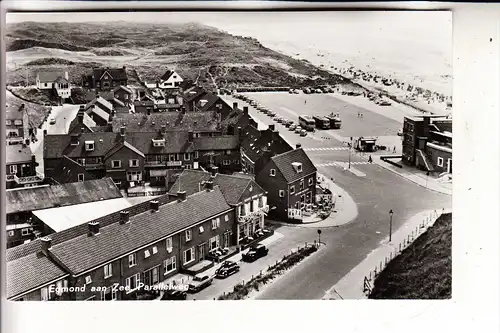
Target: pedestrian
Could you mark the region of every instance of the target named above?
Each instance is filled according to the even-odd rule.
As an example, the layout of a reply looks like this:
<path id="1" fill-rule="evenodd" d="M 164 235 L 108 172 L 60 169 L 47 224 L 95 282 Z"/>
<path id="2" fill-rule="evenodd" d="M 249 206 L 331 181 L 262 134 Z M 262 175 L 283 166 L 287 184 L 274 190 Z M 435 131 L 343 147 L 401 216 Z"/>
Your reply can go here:
<path id="1" fill-rule="evenodd" d="M 370 154 L 369 157 L 368 162 L 371 163 L 372 163 L 372 158 Z"/>
<path id="2" fill-rule="evenodd" d="M 394 146 L 393 149 L 393 153 L 396 153 L 396 146 Z"/>
<path id="3" fill-rule="evenodd" d="M 360 113 L 360 117 L 363 118 L 363 113 Z"/>
<path id="4" fill-rule="evenodd" d="M 306 104 L 307 100 L 305 100 L 304 104 Z"/>

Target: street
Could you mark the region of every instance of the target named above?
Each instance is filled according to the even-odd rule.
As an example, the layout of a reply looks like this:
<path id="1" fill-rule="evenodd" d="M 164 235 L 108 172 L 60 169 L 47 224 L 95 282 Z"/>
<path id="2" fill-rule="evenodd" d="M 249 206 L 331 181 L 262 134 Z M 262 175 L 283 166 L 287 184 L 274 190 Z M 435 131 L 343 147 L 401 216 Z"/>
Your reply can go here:
<path id="1" fill-rule="evenodd" d="M 336 184 L 347 191 L 358 205 L 358 217 L 350 223 L 336 228 L 324 229 L 321 236 L 326 245 L 325 249 L 309 260 L 294 268 L 255 297 L 257 299 L 321 299 L 325 293 L 331 287 L 372 252 L 389 233 L 389 211 L 393 209 L 393 232 L 412 216 L 424 210 L 433 209 L 451 208 L 451 196 L 434 192 L 413 183 L 375 164 L 367 163 L 367 155 L 351 154 L 351 167 L 366 175 L 361 177 L 338 166 L 318 166 L 335 162 L 349 162 L 349 150 L 343 149 L 313 150 L 310 148 L 325 148 L 344 147 L 343 143 L 326 133 L 339 130 L 317 131 L 313 133 L 308 133 L 307 137 L 300 137 L 250 106 L 248 111 L 256 120 L 265 124 L 274 124 L 284 138 L 293 146 L 300 142 L 310 158 L 318 167 L 318 172 L 335 180 Z M 279 106 L 284 105 L 289 110 L 300 110 L 300 114 L 318 114 L 322 104 L 325 115 L 330 106 L 325 103 L 325 98 L 334 100 L 331 96 L 317 95 L 308 95 L 308 101 L 305 106 L 301 95 L 288 96 L 270 93 L 253 94 L 256 100 L 286 118 L 296 120 L 290 113 Z M 346 133 L 353 136 L 366 135 L 394 135 L 402 125 L 394 120 L 383 121 L 383 116 L 364 110 L 364 120 L 356 118 L 356 109 L 349 106 L 341 114 Z M 296 233 L 305 239 L 315 239 L 317 235 L 315 228 L 279 227 L 276 231 L 285 234 Z M 354 117 L 347 118 L 342 115 L 353 111 Z M 240 106 L 246 105 L 241 100 L 237 100 Z M 317 98 L 319 102 L 310 102 Z M 376 122 L 373 127 L 370 121 Z"/>

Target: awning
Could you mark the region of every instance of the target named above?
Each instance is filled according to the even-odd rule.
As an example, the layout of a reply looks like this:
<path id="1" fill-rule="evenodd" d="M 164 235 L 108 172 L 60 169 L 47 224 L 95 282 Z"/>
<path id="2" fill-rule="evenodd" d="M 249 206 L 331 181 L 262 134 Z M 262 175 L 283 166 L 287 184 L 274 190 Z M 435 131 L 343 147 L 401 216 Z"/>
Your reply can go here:
<path id="1" fill-rule="evenodd" d="M 159 170 L 150 170 L 150 175 L 151 177 L 155 177 L 166 176 L 167 174 L 167 170 L 165 169 L 161 169 Z"/>

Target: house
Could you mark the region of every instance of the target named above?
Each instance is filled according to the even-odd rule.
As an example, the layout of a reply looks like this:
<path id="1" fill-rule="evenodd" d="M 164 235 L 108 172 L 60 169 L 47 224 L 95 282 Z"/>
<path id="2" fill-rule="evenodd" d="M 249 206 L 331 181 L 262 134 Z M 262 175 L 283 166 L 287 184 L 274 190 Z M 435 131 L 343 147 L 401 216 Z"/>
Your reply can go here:
<path id="1" fill-rule="evenodd" d="M 407 165 L 414 166 L 432 173 L 452 173 L 452 120 L 442 116 L 423 116 L 419 117 L 405 117 L 403 127 L 402 162 Z"/>
<path id="2" fill-rule="evenodd" d="M 133 102 L 134 112 L 134 113 L 141 114 L 145 114 L 150 115 L 154 110 L 155 106 L 154 101 L 148 99 L 145 99 L 141 100 L 137 100 Z"/>
<path id="3" fill-rule="evenodd" d="M 133 94 L 132 90 L 124 86 L 121 85 L 113 89 L 114 98 L 114 102 L 120 105 L 121 106 L 128 106 L 131 104 L 132 100 Z"/>
<path id="4" fill-rule="evenodd" d="M 275 125 L 271 123 L 266 130 L 261 131 L 257 131 L 256 128 L 250 125 L 243 129 L 240 136 L 242 139 L 240 148 L 241 162 L 241 166 L 243 171 L 253 174 L 258 174 L 263 167 L 267 164 L 270 157 L 294 150 L 279 134 L 279 131 L 275 129 Z"/>
<path id="5" fill-rule="evenodd" d="M 203 88 L 199 85 L 195 86 L 193 86 L 183 92 L 183 104 L 187 112 L 188 111 L 194 111 L 195 107 L 195 105 L 206 93 L 205 89 Z"/>
<path id="6" fill-rule="evenodd" d="M 50 178 L 46 180 L 51 182 L 54 185 L 59 185 L 67 183 L 81 182 L 95 179 L 95 177 L 87 171 L 85 166 L 71 159 L 64 155 L 59 162 L 61 163 L 54 168 L 59 172 L 52 173 Z"/>
<path id="7" fill-rule="evenodd" d="M 111 119 L 111 115 L 113 114 L 113 107 L 111 103 L 107 101 L 101 96 L 97 95 L 95 99 L 90 102 L 84 107 L 84 111 L 88 114 L 97 125 L 98 126 L 106 126 Z"/>
<path id="8" fill-rule="evenodd" d="M 199 158 L 200 165 L 205 168 L 210 168 L 216 166 L 223 173 L 228 173 L 230 174 L 234 172 L 241 171 L 239 137 L 238 135 L 221 135 L 223 136 L 209 137 L 202 137 L 194 138 L 194 142 Z"/>
<path id="9" fill-rule="evenodd" d="M 257 233 L 264 229 L 265 216 L 269 211 L 266 192 L 251 178 L 234 175 L 227 175 L 218 173 L 218 168 L 215 167 L 209 172 L 194 170 L 186 170 L 180 175 L 172 188 L 171 196 L 176 196 L 175 191 L 184 191 L 188 195 L 206 190 L 206 186 L 208 182 L 212 181 L 214 186 L 219 186 L 227 202 L 235 211 L 237 224 L 235 223 L 232 230 L 232 234 L 224 235 L 223 247 L 227 247 L 231 243 L 237 245 L 243 244 L 251 238 L 255 239 L 258 238 Z M 232 236 L 232 240 L 228 238 Z"/>
<path id="10" fill-rule="evenodd" d="M 35 156 L 32 152 L 29 145 L 29 139 L 26 139 L 26 142 L 20 145 L 6 145 L 6 169 L 7 173 L 6 178 L 6 188 L 8 189 L 13 188 L 34 186 L 40 183 L 44 180 L 44 176 L 36 171 L 36 166 L 38 165 L 35 159 Z"/>
<path id="11" fill-rule="evenodd" d="M 25 104 L 21 104 L 19 107 L 15 106 L 11 106 L 7 107 L 5 115 L 6 121 L 6 127 L 5 125 L 7 145 L 11 145 L 15 144 L 16 145 L 25 143 L 25 139 L 30 138 L 33 134 L 33 130 L 29 127 L 29 123 L 28 116 L 26 111 Z"/>
<path id="12" fill-rule="evenodd" d="M 287 221 L 301 216 L 301 210 L 305 208 L 307 204 L 314 204 L 316 196 L 317 169 L 302 148 L 300 144 L 297 144 L 296 149 L 277 155 L 270 157 L 265 165 L 256 175 L 255 180 L 262 188 L 268 192 L 268 204 L 276 209 L 270 212 L 270 215 L 279 220 Z"/>
<path id="13" fill-rule="evenodd" d="M 226 115 L 224 110 L 221 112 L 225 114 L 221 116 L 221 128 L 223 133 L 235 134 L 238 128 L 240 127 L 244 129 L 248 126 L 251 126 L 257 129 L 258 125 L 256 121 L 249 115 L 248 110 L 248 106 L 244 106 L 242 111 L 238 108 L 238 104 L 235 102 L 233 105 L 233 109 Z"/>
<path id="14" fill-rule="evenodd" d="M 160 80 L 158 86 L 159 88 L 166 89 L 170 89 L 174 88 L 178 89 L 184 80 L 181 78 L 179 74 L 172 70 L 167 70 L 163 75 Z"/>
<path id="15" fill-rule="evenodd" d="M 97 68 L 93 69 L 92 74 L 82 75 L 82 86 L 86 88 L 92 89 L 103 90 L 111 90 L 119 86 L 127 86 L 128 82 L 128 79 L 125 66 L 122 68 Z"/>
<path id="16" fill-rule="evenodd" d="M 116 300 L 135 299 L 142 285 L 153 286 L 166 280 L 181 272 L 188 272 L 192 274 L 211 266 L 213 262 L 205 260 L 209 251 L 220 246 L 220 239 L 225 239 L 224 235 L 230 232 L 235 220 L 234 211 L 227 203 L 219 187 L 208 184 L 206 191 L 187 196 L 182 192 L 177 194 L 177 200 L 169 202 L 155 200 L 140 204 L 110 215 L 37 240 L 10 250 L 7 254 L 7 299 L 12 300 Z M 66 292 L 57 292 L 56 286 L 67 287 Z M 114 284 L 122 288 L 111 288 Z"/>
<path id="17" fill-rule="evenodd" d="M 64 83 L 68 81 L 68 73 L 67 71 L 63 73 L 59 72 L 52 72 L 48 71 L 50 72 L 38 72 L 36 78 L 36 87 L 41 90 L 50 90 L 56 88 L 55 84 L 58 78 L 60 78 L 64 79 Z"/>
<path id="18" fill-rule="evenodd" d="M 199 112 L 213 111 L 217 112 L 221 114 L 221 118 L 224 119 L 230 114 L 230 112 L 237 109 L 237 102 L 233 103 L 233 108 L 227 104 L 224 100 L 214 93 L 207 93 L 191 101 L 192 105 L 192 111 Z"/>
<path id="19" fill-rule="evenodd" d="M 56 96 L 59 97 L 63 103 L 65 99 L 70 98 L 71 94 L 71 89 L 70 84 L 67 78 L 68 77 L 62 77 L 60 76 L 54 81 L 53 86 L 53 90 Z"/>
<path id="20" fill-rule="evenodd" d="M 7 236 L 7 249 L 23 244 L 31 241 L 37 237 L 34 230 L 32 224 L 28 223 L 21 223 L 19 224 L 11 224 L 6 226 Z"/>
<path id="21" fill-rule="evenodd" d="M 85 106 L 80 106 L 80 108 L 76 116 L 71 122 L 69 127 L 68 134 L 77 133 L 88 133 L 93 132 L 93 128 L 97 126 L 96 122 L 91 118 L 88 113 L 85 112 L 84 107 Z"/>
<path id="22" fill-rule="evenodd" d="M 162 104 L 158 104 L 154 105 L 154 111 L 157 112 L 178 112 L 182 111 L 182 105 L 180 104 L 176 104 L 160 103 Z"/>

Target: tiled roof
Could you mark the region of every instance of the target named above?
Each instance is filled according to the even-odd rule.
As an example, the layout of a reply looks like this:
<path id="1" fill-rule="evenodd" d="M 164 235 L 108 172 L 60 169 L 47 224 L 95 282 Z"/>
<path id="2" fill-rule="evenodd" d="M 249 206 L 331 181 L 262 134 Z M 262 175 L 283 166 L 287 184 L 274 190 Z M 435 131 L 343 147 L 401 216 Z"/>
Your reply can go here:
<path id="1" fill-rule="evenodd" d="M 92 128 L 97 126 L 94 120 L 86 113 L 84 113 L 83 116 L 83 125 L 85 125 L 89 130 L 93 131 L 93 129 Z M 69 128 L 69 133 L 73 132 L 74 131 L 76 127 L 80 126 L 78 118 L 78 112 L 75 117 L 71 122 Z"/>
<path id="2" fill-rule="evenodd" d="M 37 75 L 41 83 L 42 82 L 53 82 L 59 77 L 65 77 L 65 73 L 59 72 L 38 72 Z"/>
<path id="3" fill-rule="evenodd" d="M 180 112 L 167 112 L 165 113 L 152 113 L 151 115 L 139 114 L 128 114 L 124 113 L 117 114 L 113 117 L 112 122 L 114 131 L 118 132 L 121 126 L 125 126 L 129 132 L 155 132 L 160 130 L 162 125 L 166 125 L 167 130 L 178 130 L 200 132 L 216 132 L 219 128 L 215 112 L 188 112 L 184 113 Z"/>
<path id="4" fill-rule="evenodd" d="M 145 156 L 142 152 L 132 145 L 126 141 L 123 143 L 119 142 L 111 149 L 105 154 L 104 158 L 106 159 L 122 148 L 125 147 L 131 150 L 137 154 L 143 157 L 145 157 Z"/>
<path id="5" fill-rule="evenodd" d="M 120 90 L 123 90 L 130 94 L 134 93 L 132 91 L 132 90 L 125 86 L 120 85 L 120 86 L 117 87 L 113 89 L 114 94 L 115 93 Z"/>
<path id="6" fill-rule="evenodd" d="M 96 105 L 94 108 L 92 108 L 87 111 L 89 115 L 96 115 L 100 118 L 106 121 L 109 121 L 110 116 L 107 112 Z"/>
<path id="7" fill-rule="evenodd" d="M 98 68 L 100 69 L 95 69 L 93 70 L 93 74 L 94 76 L 97 80 L 101 78 L 103 74 L 107 71 L 111 76 L 114 80 L 127 80 L 127 76 L 126 71 L 124 68 L 107 68 L 109 69 L 103 68 Z"/>
<path id="8" fill-rule="evenodd" d="M 216 95 L 212 93 L 207 93 L 205 94 L 199 98 L 195 104 L 201 113 L 202 112 L 206 111 L 212 107 L 215 102 L 220 98 Z M 205 104 L 202 107 L 202 102 L 203 100 Z"/>
<path id="9" fill-rule="evenodd" d="M 174 71 L 168 70 L 162 75 L 161 79 L 162 81 L 166 81 L 170 78 L 173 73 L 174 75 Z"/>
<path id="10" fill-rule="evenodd" d="M 35 252 L 23 257 L 7 262 L 6 266 L 7 276 L 7 298 L 15 296 L 32 289 L 67 275 L 62 269 L 42 254 Z"/>
<path id="11" fill-rule="evenodd" d="M 91 105 L 96 105 L 96 108 L 99 107 L 104 110 L 107 114 L 111 112 L 113 108 L 112 104 L 101 95 L 100 95 L 98 96 L 97 96 L 84 107 L 85 111 L 87 111 L 90 109 Z M 114 96 L 111 92 L 110 99 L 114 98 Z M 105 93 L 107 92 L 103 92 L 101 93 Z"/>
<path id="12" fill-rule="evenodd" d="M 204 151 L 209 150 L 230 150 L 238 148 L 239 144 L 239 137 L 236 135 L 225 135 L 223 136 L 194 138 L 193 140 L 195 144 L 196 150 Z"/>
<path id="13" fill-rule="evenodd" d="M 263 156 L 265 149 L 269 150 L 275 155 L 283 153 L 294 149 L 277 133 L 273 133 L 268 130 L 264 130 L 266 131 L 262 131 L 260 137 L 256 138 L 252 141 L 245 141 L 245 145 L 243 146 L 244 152 L 253 162 L 256 162 L 259 158 Z"/>
<path id="14" fill-rule="evenodd" d="M 191 88 L 187 90 L 186 90 L 183 97 L 186 102 L 190 102 L 199 98 L 207 92 L 203 89 L 203 88 L 195 86 Z"/>
<path id="15" fill-rule="evenodd" d="M 60 261 L 74 274 L 78 274 L 141 247 L 193 225 L 229 210 L 230 206 L 226 202 L 220 189 L 216 187 L 212 192 L 201 192 L 188 197 L 185 202 L 173 202 L 159 207 L 158 211 L 154 212 L 148 211 L 130 218 L 130 222 L 124 225 L 117 223 L 101 228 L 99 234 L 91 236 L 85 234 L 59 244 L 52 246 L 51 253 Z"/>
<path id="16" fill-rule="evenodd" d="M 252 195 L 265 192 L 252 178 L 244 177 L 233 175 L 220 174 L 218 173 L 213 180 L 215 185 L 219 186 L 228 204 L 235 205 L 243 198 L 241 198 L 247 188 L 251 185 L 253 186 Z M 184 191 L 189 195 L 204 190 L 204 185 L 200 185 L 211 178 L 211 173 L 195 170 L 184 170 L 172 187 L 170 193 L 175 194 L 180 189 Z"/>
<path id="17" fill-rule="evenodd" d="M 69 82 L 66 78 L 62 76 L 58 76 L 55 81 L 57 83 L 69 83 Z"/>
<path id="18" fill-rule="evenodd" d="M 6 250 L 6 260 L 10 261 L 41 251 L 41 244 L 40 239 L 36 239 L 26 244 L 22 244 Z M 59 244 L 66 241 L 81 235 L 87 234 L 88 230 L 87 224 L 82 224 L 70 228 L 60 232 L 48 235 L 52 240 L 52 245 Z M 120 210 L 96 219 L 94 221 L 99 222 L 101 227 L 104 227 L 116 223 L 120 220 Z M 150 208 L 150 202 L 152 199 L 132 206 L 127 209 L 131 217 L 149 210 Z M 158 201 L 161 205 L 165 204 L 171 200 L 168 194 L 156 197 L 153 199 Z"/>
<path id="19" fill-rule="evenodd" d="M 6 190 L 6 213 L 9 214 L 19 212 L 23 212 L 55 207 L 56 205 L 65 206 L 83 203 L 123 197 L 111 178 L 103 178 L 105 179 L 92 180 L 81 182 L 69 183 L 60 185 L 25 188 Z"/>
<path id="20" fill-rule="evenodd" d="M 180 108 L 181 106 L 181 105 L 176 103 L 172 104 L 168 104 L 168 103 L 166 104 L 157 104 L 157 108 L 160 109 L 173 109 Z"/>
<path id="21" fill-rule="evenodd" d="M 272 157 L 272 160 L 276 165 L 278 169 L 289 183 L 293 182 L 305 176 L 317 171 L 316 167 L 314 165 L 302 148 L 296 149 Z M 302 164 L 302 172 L 297 172 L 291 163 L 298 162 Z"/>
<path id="22" fill-rule="evenodd" d="M 27 146 L 23 147 L 23 145 L 18 144 L 16 145 L 6 145 L 6 164 L 13 164 L 31 161 L 32 152 L 30 148 L 30 146 Z"/>
<path id="23" fill-rule="evenodd" d="M 84 180 L 92 180 L 95 178 L 89 173 L 88 173 L 82 165 L 74 161 L 66 156 L 63 156 L 59 165 L 54 168 L 58 171 L 53 173 L 52 179 L 60 184 L 68 183 L 77 178 L 77 174 L 84 174 Z"/>

